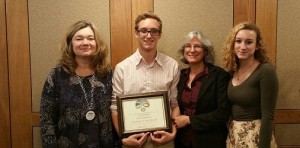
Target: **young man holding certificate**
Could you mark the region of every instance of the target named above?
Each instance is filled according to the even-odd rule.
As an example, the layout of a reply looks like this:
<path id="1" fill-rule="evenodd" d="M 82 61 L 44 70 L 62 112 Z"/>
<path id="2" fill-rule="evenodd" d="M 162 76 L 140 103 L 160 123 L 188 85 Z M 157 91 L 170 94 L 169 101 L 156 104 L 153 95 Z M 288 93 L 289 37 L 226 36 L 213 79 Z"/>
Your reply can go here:
<path id="1" fill-rule="evenodd" d="M 151 12 L 147 12 L 138 16 L 135 22 L 135 35 L 138 41 L 139 46 L 135 53 L 116 65 L 112 80 L 113 86 L 113 92 L 111 109 L 112 111 L 112 118 L 115 129 L 119 132 L 119 125 L 118 116 L 117 103 L 117 96 L 122 95 L 138 94 L 143 93 L 167 91 L 168 103 L 170 103 L 171 117 L 174 118 L 179 115 L 179 107 L 176 99 L 177 95 L 177 89 L 176 87 L 179 80 L 179 67 L 177 61 L 157 51 L 157 43 L 161 36 L 162 28 L 162 23 L 159 17 Z M 168 132 L 164 130 L 160 130 L 151 132 L 137 132 L 127 137 L 121 137 L 122 147 L 154 147 L 173 148 L 174 146 L 173 140 L 176 134 L 176 127 L 172 124 L 171 126 L 172 132 Z"/>

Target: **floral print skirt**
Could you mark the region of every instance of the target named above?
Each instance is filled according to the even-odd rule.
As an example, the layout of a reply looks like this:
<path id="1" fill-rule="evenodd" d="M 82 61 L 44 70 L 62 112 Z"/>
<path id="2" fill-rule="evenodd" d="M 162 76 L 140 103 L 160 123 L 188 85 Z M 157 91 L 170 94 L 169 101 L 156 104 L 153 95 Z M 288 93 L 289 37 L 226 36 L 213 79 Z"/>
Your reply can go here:
<path id="1" fill-rule="evenodd" d="M 229 132 L 226 143 L 227 144 L 227 148 L 258 148 L 259 138 L 259 134 L 261 122 L 261 120 L 243 121 L 238 121 L 232 120 L 229 126 Z M 277 148 L 277 147 L 274 136 L 272 136 L 271 147 L 272 148 Z"/>

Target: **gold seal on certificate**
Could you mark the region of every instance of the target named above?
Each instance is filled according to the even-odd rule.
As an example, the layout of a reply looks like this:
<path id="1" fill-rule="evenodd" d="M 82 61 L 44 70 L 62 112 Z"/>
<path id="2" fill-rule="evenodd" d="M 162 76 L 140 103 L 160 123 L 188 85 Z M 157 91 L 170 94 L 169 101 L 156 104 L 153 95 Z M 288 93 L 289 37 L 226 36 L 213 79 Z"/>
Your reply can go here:
<path id="1" fill-rule="evenodd" d="M 118 115 L 120 134 L 125 137 L 135 133 L 163 130 L 171 132 L 172 130 L 172 125 L 170 116 L 170 112 L 169 103 L 167 95 L 167 91 L 160 91 L 158 92 L 152 92 L 148 93 L 136 94 L 117 96 L 118 106 Z"/>

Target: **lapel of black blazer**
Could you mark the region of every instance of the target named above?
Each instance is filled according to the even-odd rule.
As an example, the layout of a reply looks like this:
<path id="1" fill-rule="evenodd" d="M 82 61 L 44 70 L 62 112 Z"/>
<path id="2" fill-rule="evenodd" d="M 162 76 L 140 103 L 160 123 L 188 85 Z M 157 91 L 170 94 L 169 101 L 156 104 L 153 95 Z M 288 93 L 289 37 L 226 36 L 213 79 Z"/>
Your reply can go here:
<path id="1" fill-rule="evenodd" d="M 179 104 L 183 103 L 182 102 L 181 98 L 182 94 L 185 84 L 185 80 L 186 78 L 184 74 L 187 70 L 188 68 L 184 69 L 182 69 L 181 72 L 180 77 L 180 81 L 178 83 L 177 87 L 178 91 L 178 95 L 177 98 L 179 98 L 178 101 Z"/>
<path id="2" fill-rule="evenodd" d="M 204 77 L 200 91 L 198 95 L 198 101 L 200 97 L 201 98 L 203 97 L 203 96 L 212 84 L 214 77 L 213 78 L 214 73 L 215 72 L 213 72 L 215 68 L 214 67 L 213 65 L 208 64 L 208 68 L 209 74 Z M 200 99 L 200 101 L 203 100 L 203 99 Z"/>

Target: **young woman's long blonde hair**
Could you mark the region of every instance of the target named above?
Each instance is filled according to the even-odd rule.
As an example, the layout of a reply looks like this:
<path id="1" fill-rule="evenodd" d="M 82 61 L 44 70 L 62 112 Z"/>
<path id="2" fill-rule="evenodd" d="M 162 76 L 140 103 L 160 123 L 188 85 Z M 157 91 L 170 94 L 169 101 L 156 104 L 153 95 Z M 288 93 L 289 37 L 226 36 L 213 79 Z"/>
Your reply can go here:
<path id="1" fill-rule="evenodd" d="M 257 49 L 254 54 L 254 58 L 260 62 L 262 63 L 267 62 L 271 62 L 269 57 L 267 56 L 267 52 L 265 48 L 263 39 L 261 33 L 261 32 L 258 26 L 252 23 L 247 22 L 243 22 L 233 27 L 231 31 L 227 37 L 224 44 L 223 49 L 223 59 L 224 63 L 223 64 L 224 68 L 228 70 L 229 71 L 237 71 L 239 68 L 239 61 L 234 51 L 235 38 L 237 34 L 240 30 L 250 30 L 255 32 L 256 34 L 256 47 Z"/>

